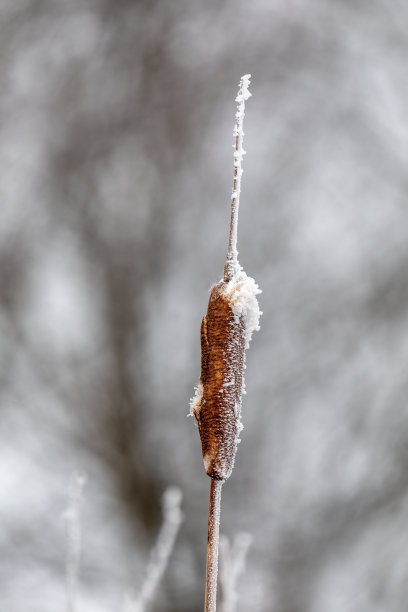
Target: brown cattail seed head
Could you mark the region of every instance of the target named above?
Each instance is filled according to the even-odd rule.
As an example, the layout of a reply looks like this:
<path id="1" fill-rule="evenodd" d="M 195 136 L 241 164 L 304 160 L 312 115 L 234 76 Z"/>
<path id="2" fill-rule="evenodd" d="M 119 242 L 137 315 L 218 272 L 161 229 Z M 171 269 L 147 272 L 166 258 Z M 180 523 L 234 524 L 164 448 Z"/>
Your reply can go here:
<path id="1" fill-rule="evenodd" d="M 201 376 L 196 395 L 191 404 L 191 410 L 197 420 L 201 439 L 203 457 L 206 473 L 213 478 L 225 481 L 230 475 L 233 467 L 241 429 L 241 405 L 244 386 L 245 349 L 248 345 L 253 330 L 258 328 L 260 311 L 255 295 L 260 292 L 255 282 L 241 271 L 229 281 L 223 280 L 212 288 L 208 306 L 207 315 L 203 318 L 201 328 Z"/>

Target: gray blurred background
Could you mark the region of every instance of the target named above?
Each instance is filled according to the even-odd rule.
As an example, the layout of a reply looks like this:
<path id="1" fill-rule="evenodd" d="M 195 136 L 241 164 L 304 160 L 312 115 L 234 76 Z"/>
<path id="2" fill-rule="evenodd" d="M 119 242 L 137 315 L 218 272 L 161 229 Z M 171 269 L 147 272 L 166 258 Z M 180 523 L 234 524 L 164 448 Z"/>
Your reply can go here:
<path id="1" fill-rule="evenodd" d="M 0 440 L 0 612 L 52 612 L 65 609 L 65 512 L 70 474 L 79 467 L 88 474 L 82 509 L 83 547 L 79 611 L 120 612 L 124 592 L 140 588 L 149 553 L 161 522 L 160 497 L 170 483 L 183 489 L 185 520 L 152 609 L 157 612 L 197 612 L 202 609 L 209 480 L 204 472 L 197 427 L 186 415 L 200 369 L 199 329 L 211 285 L 223 273 L 232 178 L 232 133 L 239 76 L 251 71 L 253 96 L 247 105 L 244 171 L 239 234 L 240 262 L 263 288 L 261 332 L 255 334 L 248 354 L 242 438 L 233 475 L 224 488 L 221 532 L 231 536 L 243 530 L 252 534 L 253 542 L 239 586 L 239 612 L 405 612 L 408 598 L 408 274 L 407 170 L 408 164 L 408 5 L 401 1 L 208 0 L 0 0 L 0 317 L 1 351 Z"/>

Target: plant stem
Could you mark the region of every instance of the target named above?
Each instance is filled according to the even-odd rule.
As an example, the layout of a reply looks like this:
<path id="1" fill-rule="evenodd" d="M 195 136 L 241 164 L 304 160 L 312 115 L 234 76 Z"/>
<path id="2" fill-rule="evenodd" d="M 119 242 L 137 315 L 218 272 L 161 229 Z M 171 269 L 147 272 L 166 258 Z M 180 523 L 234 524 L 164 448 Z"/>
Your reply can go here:
<path id="1" fill-rule="evenodd" d="M 211 478 L 209 505 L 208 530 L 207 557 L 206 580 L 205 603 L 204 612 L 216 612 L 217 575 L 218 573 L 218 556 L 219 534 L 220 519 L 221 495 L 222 485 L 224 481 Z"/>
<path id="2" fill-rule="evenodd" d="M 224 271 L 224 280 L 229 281 L 232 277 L 236 269 L 238 252 L 237 251 L 237 235 L 238 223 L 239 201 L 239 197 L 237 188 L 238 186 L 238 167 L 234 165 L 233 189 L 233 193 L 231 201 L 231 208 L 230 227 L 228 247 L 227 256 L 227 260 Z M 236 134 L 235 143 L 235 152 L 239 152 L 239 136 Z M 237 119 L 237 129 L 239 124 Z"/>
<path id="3" fill-rule="evenodd" d="M 231 200 L 231 214 L 230 229 L 228 247 L 226 262 L 224 269 L 224 281 L 229 282 L 239 270 L 237 244 L 238 218 L 241 187 L 241 178 L 243 173 L 242 164 L 242 160 L 245 153 L 243 146 L 243 139 L 244 135 L 243 128 L 243 124 L 245 113 L 245 102 L 251 95 L 248 89 L 251 75 L 249 74 L 241 77 L 238 93 L 236 100 L 238 104 L 236 115 L 236 121 L 233 133 L 234 137 L 234 165 L 233 186 Z"/>

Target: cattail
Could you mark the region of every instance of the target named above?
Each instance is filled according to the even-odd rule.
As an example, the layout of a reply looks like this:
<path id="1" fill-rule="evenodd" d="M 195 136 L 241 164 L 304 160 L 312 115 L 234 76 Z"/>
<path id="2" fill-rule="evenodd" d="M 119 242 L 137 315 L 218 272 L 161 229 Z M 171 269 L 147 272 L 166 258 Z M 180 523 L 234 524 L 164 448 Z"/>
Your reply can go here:
<path id="1" fill-rule="evenodd" d="M 195 400 L 192 404 L 192 410 L 197 420 L 201 439 L 204 464 L 207 473 L 212 479 L 225 480 L 230 476 L 234 463 L 240 433 L 242 429 L 241 418 L 241 405 L 244 386 L 245 350 L 248 346 L 252 331 L 258 328 L 259 308 L 255 297 L 259 290 L 253 279 L 247 277 L 245 272 L 241 271 L 229 281 L 223 280 L 214 286 L 211 291 L 207 313 L 201 323 L 201 376 Z"/>
<path id="2" fill-rule="evenodd" d="M 251 95 L 248 89 L 251 75 L 246 75 L 241 78 L 236 99 L 238 104 L 234 132 L 234 175 L 231 205 L 231 221 L 227 257 L 223 279 L 211 288 L 207 314 L 201 323 L 201 377 L 190 406 L 191 412 L 197 420 L 201 441 L 205 471 L 211 478 L 208 549 L 207 554 L 206 612 L 215 612 L 218 551 L 219 517 L 222 483 L 231 475 L 242 428 L 241 419 L 242 396 L 245 392 L 244 378 L 245 356 L 253 331 L 259 329 L 260 311 L 256 296 L 260 291 L 254 280 L 246 275 L 238 261 L 237 241 L 238 215 L 241 186 L 243 149 L 243 122 L 245 111 L 245 102 Z"/>

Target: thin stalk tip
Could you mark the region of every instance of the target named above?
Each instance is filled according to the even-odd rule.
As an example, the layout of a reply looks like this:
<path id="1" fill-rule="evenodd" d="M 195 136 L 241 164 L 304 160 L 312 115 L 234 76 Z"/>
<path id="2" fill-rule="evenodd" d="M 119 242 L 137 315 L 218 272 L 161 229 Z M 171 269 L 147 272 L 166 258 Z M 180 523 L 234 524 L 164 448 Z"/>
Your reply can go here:
<path id="1" fill-rule="evenodd" d="M 231 199 L 231 217 L 228 248 L 224 273 L 224 280 L 227 282 L 233 278 L 240 270 L 240 266 L 238 261 L 237 238 L 239 205 L 241 189 L 241 178 L 243 173 L 242 164 L 242 159 L 246 152 L 243 147 L 243 139 L 244 135 L 243 128 L 243 124 L 245 113 L 245 103 L 251 96 L 249 89 L 251 74 L 246 74 L 241 77 L 239 85 L 238 93 L 235 100 L 237 103 L 236 121 L 233 133 L 234 139 L 234 164 L 233 185 Z"/>

